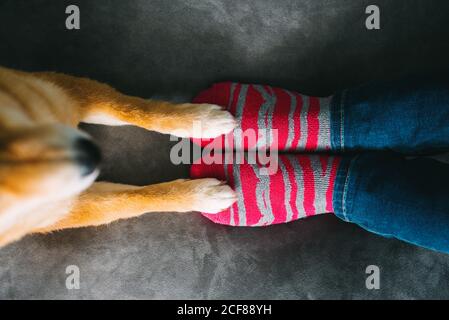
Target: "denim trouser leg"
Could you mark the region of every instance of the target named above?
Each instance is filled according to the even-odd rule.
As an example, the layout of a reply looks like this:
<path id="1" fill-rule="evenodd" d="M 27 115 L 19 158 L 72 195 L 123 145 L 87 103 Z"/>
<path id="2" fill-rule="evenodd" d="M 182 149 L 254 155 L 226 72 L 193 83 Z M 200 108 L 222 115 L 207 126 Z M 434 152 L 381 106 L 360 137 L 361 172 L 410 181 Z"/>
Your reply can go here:
<path id="1" fill-rule="evenodd" d="M 354 223 L 372 232 L 389 237 L 394 237 L 424 247 L 449 253 L 449 165 L 427 158 L 406 160 L 404 156 L 384 153 L 389 150 L 407 154 L 435 153 L 441 151 L 449 151 L 449 83 L 409 80 L 377 84 L 370 84 L 347 90 L 334 95 L 331 106 L 331 140 L 333 150 L 366 152 L 373 149 L 379 153 L 367 153 L 351 158 L 345 158 L 340 166 L 335 184 L 335 191 L 333 201 L 336 215 L 343 220 Z"/>
<path id="2" fill-rule="evenodd" d="M 437 161 L 429 158 L 417 158 L 409 161 L 399 155 L 376 153 L 368 153 L 351 158 L 344 158 L 338 171 L 333 199 L 335 214 L 345 221 L 354 223 L 370 231 L 383 236 L 392 237 L 430 249 L 449 253 L 449 165 Z"/>
<path id="3" fill-rule="evenodd" d="M 334 95 L 331 105 L 331 139 L 333 150 L 348 151 L 365 150 L 392 150 L 408 154 L 430 153 L 442 150 L 449 151 L 449 83 L 426 81 L 405 80 L 399 81 L 369 84 L 340 92 Z"/>

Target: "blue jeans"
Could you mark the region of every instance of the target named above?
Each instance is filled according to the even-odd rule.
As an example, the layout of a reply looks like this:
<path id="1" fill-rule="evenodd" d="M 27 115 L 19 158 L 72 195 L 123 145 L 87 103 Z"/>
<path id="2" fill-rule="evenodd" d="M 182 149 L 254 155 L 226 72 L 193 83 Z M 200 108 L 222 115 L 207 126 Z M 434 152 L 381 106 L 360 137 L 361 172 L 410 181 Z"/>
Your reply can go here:
<path id="1" fill-rule="evenodd" d="M 332 98 L 331 135 L 333 149 L 356 155 L 344 155 L 342 163 L 338 171 L 333 199 L 335 214 L 345 221 L 354 223 L 370 231 L 383 236 L 396 238 L 423 247 L 443 252 L 449 253 L 449 165 L 429 158 L 421 157 L 410 159 L 405 155 L 421 155 L 449 151 L 449 84 L 413 81 L 402 81 L 379 84 L 370 84 L 338 93 Z"/>

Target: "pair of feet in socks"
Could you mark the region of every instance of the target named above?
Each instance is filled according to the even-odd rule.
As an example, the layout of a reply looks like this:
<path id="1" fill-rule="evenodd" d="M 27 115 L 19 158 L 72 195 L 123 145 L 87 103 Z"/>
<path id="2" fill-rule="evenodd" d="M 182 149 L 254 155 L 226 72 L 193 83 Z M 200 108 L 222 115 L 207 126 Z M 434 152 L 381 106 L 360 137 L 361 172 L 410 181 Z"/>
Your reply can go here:
<path id="1" fill-rule="evenodd" d="M 217 84 L 199 94 L 195 99 L 194 103 L 210 103 L 219 105 L 231 112 L 237 118 L 238 128 L 228 135 L 212 140 L 194 140 L 203 146 L 220 146 L 246 150 L 267 149 L 276 150 L 289 153 L 279 155 L 276 160 L 277 169 L 267 173 L 263 171 L 264 165 L 257 161 L 248 160 L 241 162 L 232 161 L 208 164 L 202 158 L 191 166 L 191 178 L 216 178 L 227 182 L 235 191 L 238 199 L 231 208 L 217 214 L 202 214 L 216 223 L 237 226 L 264 226 L 283 223 L 314 215 L 333 212 L 332 202 L 335 179 L 340 161 L 339 157 L 325 155 L 295 154 L 295 152 L 322 152 L 331 150 L 330 135 L 330 98 L 310 97 L 286 90 L 260 85 L 250 85 L 226 82 Z M 246 135 L 247 131 L 253 134 Z"/>

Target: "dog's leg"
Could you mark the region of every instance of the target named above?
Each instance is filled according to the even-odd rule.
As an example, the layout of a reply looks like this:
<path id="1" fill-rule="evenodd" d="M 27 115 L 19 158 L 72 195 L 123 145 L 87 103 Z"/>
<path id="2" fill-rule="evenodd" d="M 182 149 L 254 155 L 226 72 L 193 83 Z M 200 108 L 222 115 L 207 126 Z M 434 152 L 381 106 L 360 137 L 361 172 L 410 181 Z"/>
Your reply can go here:
<path id="1" fill-rule="evenodd" d="M 89 79 L 79 78 L 57 73 L 35 73 L 34 75 L 40 78 L 51 82 L 64 89 L 74 99 L 78 102 L 81 107 L 79 114 L 79 120 L 83 122 L 110 125 L 134 125 L 147 129 L 181 137 L 212 138 L 228 133 L 235 128 L 236 122 L 232 115 L 217 105 L 207 104 L 177 104 L 161 101 L 145 99 L 124 95 L 107 85 Z"/>
<path id="2" fill-rule="evenodd" d="M 34 231 L 39 233 L 70 228 L 104 225 L 117 220 L 135 217 L 150 212 L 182 212 L 197 211 L 217 213 L 231 206 L 236 201 L 236 196 L 230 187 L 215 179 L 200 179 L 196 180 L 180 180 L 142 187 L 108 183 L 96 183 L 71 204 L 70 213 L 54 224 L 40 228 Z"/>

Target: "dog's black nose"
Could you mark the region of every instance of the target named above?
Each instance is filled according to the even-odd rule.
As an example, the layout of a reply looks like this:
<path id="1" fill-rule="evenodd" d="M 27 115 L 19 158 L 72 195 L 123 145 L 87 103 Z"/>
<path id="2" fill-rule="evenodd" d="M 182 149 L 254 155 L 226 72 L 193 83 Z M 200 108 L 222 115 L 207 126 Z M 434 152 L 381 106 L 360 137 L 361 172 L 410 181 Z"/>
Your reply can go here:
<path id="1" fill-rule="evenodd" d="M 98 167 L 100 163 L 102 158 L 100 149 L 90 140 L 86 138 L 79 138 L 75 143 L 76 156 L 76 160 L 82 168 L 82 175 L 85 176 L 89 175 L 95 171 Z"/>

